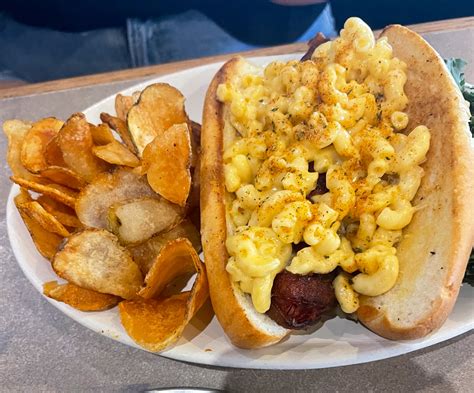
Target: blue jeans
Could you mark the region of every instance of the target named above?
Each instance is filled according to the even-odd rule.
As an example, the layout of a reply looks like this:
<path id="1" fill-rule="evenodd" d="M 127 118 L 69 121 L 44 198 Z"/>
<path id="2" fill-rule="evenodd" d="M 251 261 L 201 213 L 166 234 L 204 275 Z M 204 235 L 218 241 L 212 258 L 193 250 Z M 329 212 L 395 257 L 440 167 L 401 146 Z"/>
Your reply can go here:
<path id="1" fill-rule="evenodd" d="M 30 82 L 35 82 L 156 64 L 252 49 L 257 47 L 236 39 L 203 14 L 193 10 L 181 14 L 145 21 L 134 19 L 127 20 L 126 29 L 110 28 L 78 33 L 70 33 L 32 27 L 23 25 L 3 15 L 0 16 L 0 79 L 20 79 Z M 333 18 L 328 4 L 319 16 L 297 41 L 307 41 L 319 31 L 330 37 L 335 35 Z"/>

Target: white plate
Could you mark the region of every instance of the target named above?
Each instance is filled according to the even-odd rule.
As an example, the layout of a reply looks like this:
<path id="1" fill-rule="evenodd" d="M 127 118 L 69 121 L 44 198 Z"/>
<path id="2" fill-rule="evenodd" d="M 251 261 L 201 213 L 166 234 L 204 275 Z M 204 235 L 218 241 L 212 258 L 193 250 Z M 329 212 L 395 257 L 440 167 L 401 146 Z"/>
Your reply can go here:
<path id="1" fill-rule="evenodd" d="M 210 365 L 247 368 L 278 369 L 310 369 L 340 366 L 367 362 L 392 357 L 432 345 L 444 341 L 473 329 L 474 325 L 473 299 L 474 289 L 468 285 L 464 285 L 461 290 L 453 312 L 439 331 L 421 340 L 406 342 L 395 342 L 383 339 L 372 333 L 359 324 L 340 318 L 335 318 L 326 322 L 312 334 L 293 335 L 287 340 L 270 348 L 249 351 L 237 349 L 230 344 L 216 319 L 208 306 L 201 311 L 195 322 L 187 327 L 183 336 L 175 347 L 160 354 L 163 356 L 184 361 Z M 7 212 L 7 226 L 11 245 L 20 266 L 27 277 L 38 291 L 42 293 L 42 284 L 47 281 L 56 280 L 57 276 L 37 251 L 13 203 L 13 198 L 18 192 L 18 186 L 13 186 L 8 199 Z M 129 94 L 144 87 L 153 82 L 166 82 L 178 88 L 186 97 L 186 109 L 192 120 L 200 121 L 203 101 L 208 84 L 221 64 L 211 64 L 154 79 L 128 89 L 121 93 Z M 120 323 L 117 308 L 99 313 L 89 313 L 78 311 L 64 304 L 47 298 L 48 301 L 68 316 L 90 329 L 127 345 L 139 348 L 127 335 Z M 96 104 L 84 111 L 90 122 L 98 122 L 100 112 L 114 113 L 114 95 Z M 253 62 L 263 64 L 276 59 L 285 60 L 296 56 L 286 56 L 255 58 Z M 71 107 L 71 114 L 78 109 Z"/>

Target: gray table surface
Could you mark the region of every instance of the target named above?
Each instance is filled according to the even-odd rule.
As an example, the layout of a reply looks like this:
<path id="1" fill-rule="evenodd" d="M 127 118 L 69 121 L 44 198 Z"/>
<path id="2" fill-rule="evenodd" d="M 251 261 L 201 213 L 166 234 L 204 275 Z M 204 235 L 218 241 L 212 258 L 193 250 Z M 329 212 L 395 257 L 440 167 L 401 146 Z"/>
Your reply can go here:
<path id="1" fill-rule="evenodd" d="M 335 391 L 346 392 L 361 391 L 406 392 L 410 391 L 437 392 L 474 392 L 474 336 L 471 332 L 432 347 L 394 358 L 365 364 L 328 369 L 293 371 L 267 371 L 219 368 L 189 364 L 171 360 L 129 347 L 92 332 L 70 319 L 48 303 L 33 287 L 23 275 L 12 253 L 6 230 L 5 203 L 10 188 L 7 164 L 3 161 L 3 169 L 0 175 L 0 278 L 0 391 L 85 391 L 136 392 L 151 388 L 179 386 L 207 387 L 238 392 L 269 391 L 278 392 Z M 9 99 L 0 102 L 0 122 L 12 118 L 33 120 L 51 115 L 63 118 L 141 80 L 135 80 L 88 87 L 59 92 Z M 474 29 L 468 29 L 463 31 L 432 33 L 425 35 L 444 57 L 463 57 L 471 63 L 466 73 L 467 79 L 474 82 Z M 3 134 L 0 138 L 0 157 L 6 157 L 6 141 Z"/>

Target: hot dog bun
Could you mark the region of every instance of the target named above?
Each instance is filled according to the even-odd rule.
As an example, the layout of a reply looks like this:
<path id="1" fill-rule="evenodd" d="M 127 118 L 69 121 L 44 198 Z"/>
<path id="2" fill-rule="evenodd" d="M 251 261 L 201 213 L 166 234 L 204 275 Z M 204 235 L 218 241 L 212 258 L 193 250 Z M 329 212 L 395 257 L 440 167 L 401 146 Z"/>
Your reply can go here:
<path id="1" fill-rule="evenodd" d="M 382 296 L 361 298 L 361 306 L 358 311 L 359 320 L 370 329 L 384 337 L 392 339 L 411 339 L 423 337 L 442 325 L 451 311 L 456 300 L 474 239 L 474 211 L 470 203 L 474 190 L 474 160 L 468 123 L 469 119 L 469 109 L 442 58 L 421 36 L 398 24 L 386 28 L 382 33 L 392 46 L 394 55 L 407 64 L 407 80 L 405 91 L 409 101 L 406 111 L 412 124 L 424 124 L 430 129 L 431 135 L 430 149 L 424 165 L 425 175 L 414 201 L 421 209 L 407 228 L 403 229 L 403 239 L 397 249 L 400 265 L 400 273 L 396 286 Z"/>
<path id="2" fill-rule="evenodd" d="M 471 162 L 473 158 L 468 127 L 469 114 L 467 106 L 442 60 L 433 48 L 415 33 L 401 26 L 390 26 L 383 32 L 394 49 L 394 55 L 408 64 L 408 80 L 404 88 L 409 100 L 407 111 L 411 124 L 425 124 L 431 129 L 431 147 L 424 165 L 425 175 L 415 201 L 422 209 L 403 232 L 404 236 L 398 247 L 400 274 L 395 287 L 383 296 L 361 298 L 361 306 L 357 314 L 360 321 L 377 334 L 392 339 L 409 339 L 421 337 L 438 328 L 447 318 L 455 302 L 474 238 L 474 211 L 467 205 L 473 192 L 474 175 Z M 249 297 L 233 286 L 225 268 L 229 257 L 225 246 L 226 234 L 226 220 L 223 155 L 226 115 L 224 106 L 217 100 L 216 93 L 218 85 L 247 70 L 247 63 L 241 58 L 234 58 L 225 64 L 215 76 L 207 92 L 203 116 L 201 174 L 201 194 L 202 240 L 209 281 L 211 299 L 217 317 L 233 344 L 243 348 L 256 348 L 274 344 L 286 336 L 290 331 L 279 326 L 268 317 L 255 311 Z"/>
<path id="3" fill-rule="evenodd" d="M 288 334 L 289 330 L 282 328 L 266 315 L 258 313 L 254 308 L 250 298 L 233 285 L 226 270 L 228 255 L 225 244 L 226 236 L 226 218 L 223 155 L 225 113 L 223 104 L 217 100 L 216 91 L 219 84 L 224 82 L 233 75 L 243 73 L 248 64 L 241 58 L 234 58 L 225 64 L 216 75 L 210 85 L 205 99 L 201 143 L 202 150 L 201 155 L 201 226 L 202 242 L 209 283 L 212 304 L 216 315 L 220 323 L 233 344 L 242 348 L 255 348 L 264 347 L 278 342 Z"/>

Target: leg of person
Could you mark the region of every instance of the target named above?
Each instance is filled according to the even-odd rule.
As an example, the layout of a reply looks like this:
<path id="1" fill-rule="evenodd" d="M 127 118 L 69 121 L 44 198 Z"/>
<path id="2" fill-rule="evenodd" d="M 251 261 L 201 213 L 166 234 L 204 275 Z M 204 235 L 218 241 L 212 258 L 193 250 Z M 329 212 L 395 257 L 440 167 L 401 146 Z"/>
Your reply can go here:
<path id="1" fill-rule="evenodd" d="M 256 47 L 244 43 L 234 38 L 223 30 L 214 22 L 203 14 L 194 10 L 190 10 L 181 14 L 143 21 L 136 19 L 128 19 L 127 24 L 127 34 L 129 49 L 133 66 L 136 67 L 207 56 L 219 54 L 236 52 L 250 49 Z"/>
<path id="2" fill-rule="evenodd" d="M 131 67 L 125 32 L 122 28 L 113 28 L 77 33 L 68 33 L 23 25 L 4 15 L 0 14 L 0 65 L 0 70 L 8 70 L 17 78 L 30 82 L 35 82 L 115 70 Z"/>

